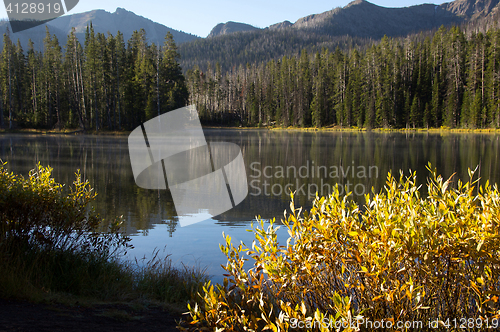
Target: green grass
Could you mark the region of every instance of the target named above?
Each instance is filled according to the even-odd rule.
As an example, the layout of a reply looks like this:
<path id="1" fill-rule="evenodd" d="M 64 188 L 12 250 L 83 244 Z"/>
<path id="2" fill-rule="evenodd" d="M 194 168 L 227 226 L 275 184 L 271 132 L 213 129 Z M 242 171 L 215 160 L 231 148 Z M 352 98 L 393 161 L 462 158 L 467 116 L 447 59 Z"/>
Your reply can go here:
<path id="1" fill-rule="evenodd" d="M 131 302 L 139 300 L 143 301 L 168 304 L 174 307 L 185 308 L 185 304 L 200 290 L 200 285 L 207 279 L 203 270 L 185 267 L 181 269 L 173 267 L 168 257 L 164 259 L 154 258 L 147 262 L 131 262 L 119 259 L 115 257 L 111 258 L 104 257 L 98 253 L 85 253 L 67 250 L 45 250 L 26 244 L 16 243 L 12 245 L 5 241 L 0 244 L 0 297 L 7 298 L 25 299 L 36 302 L 44 300 L 80 301 Z"/>

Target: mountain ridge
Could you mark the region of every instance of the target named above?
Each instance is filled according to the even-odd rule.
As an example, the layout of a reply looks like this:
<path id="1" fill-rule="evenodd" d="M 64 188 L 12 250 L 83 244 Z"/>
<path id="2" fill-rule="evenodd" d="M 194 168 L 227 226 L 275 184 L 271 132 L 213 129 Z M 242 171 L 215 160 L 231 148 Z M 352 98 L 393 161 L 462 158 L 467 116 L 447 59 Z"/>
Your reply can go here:
<path id="1" fill-rule="evenodd" d="M 231 33 L 240 32 L 253 31 L 258 30 L 260 29 L 249 24 L 231 21 L 229 21 L 225 23 L 220 23 L 215 26 L 211 31 L 207 37 L 208 38 L 212 38 L 217 36 L 226 35 Z"/>
<path id="2" fill-rule="evenodd" d="M 444 25 L 460 24 L 469 21 L 490 17 L 499 13 L 499 0 L 457 0 L 439 5 L 429 3 L 404 7 L 383 7 L 365 0 L 355 0 L 342 7 L 337 7 L 327 11 L 304 16 L 293 23 L 286 21 L 273 24 L 266 28 L 260 30 L 295 29 L 312 29 L 331 36 L 346 35 L 379 39 L 384 35 L 393 36 L 400 36 L 424 30 L 429 30 Z M 237 23 L 240 29 L 227 29 L 222 33 L 217 32 L 223 29 L 225 24 L 221 23 L 212 29 L 209 37 L 228 35 L 233 33 L 258 30 L 249 24 L 243 23 Z"/>
<path id="3" fill-rule="evenodd" d="M 55 27 L 61 30 L 70 32 L 72 27 L 77 27 L 76 34 L 84 34 L 88 23 L 92 22 L 95 31 L 106 34 L 109 32 L 114 35 L 119 31 L 124 34 L 124 39 L 127 40 L 131 37 L 134 30 L 139 30 L 143 27 L 147 32 L 147 36 L 151 41 L 163 43 L 163 39 L 167 32 L 171 32 L 177 43 L 183 43 L 198 38 L 198 37 L 166 26 L 134 13 L 123 8 L 118 7 L 115 12 L 111 13 L 101 9 L 92 11 L 64 16 L 48 23 L 47 25 Z"/>
<path id="4" fill-rule="evenodd" d="M 339 7 L 323 12 L 302 17 L 293 23 L 286 21 L 273 24 L 263 29 L 257 28 L 249 24 L 230 21 L 216 25 L 207 38 L 202 38 L 170 28 L 122 8 L 118 8 L 112 13 L 102 10 L 96 10 L 63 16 L 46 24 L 52 35 L 56 35 L 61 46 L 65 44 L 72 27 L 76 27 L 76 34 L 83 45 L 87 25 L 92 22 L 95 32 L 116 34 L 119 30 L 124 36 L 124 40 L 128 41 L 135 30 L 145 29 L 148 43 L 163 44 L 164 38 L 168 31 L 172 33 L 181 53 L 181 63 L 184 68 L 191 68 L 196 65 L 206 66 L 208 62 L 221 62 L 224 67 L 231 68 L 242 63 L 275 59 L 284 55 L 295 54 L 302 49 L 316 51 L 322 48 L 348 48 L 356 44 L 362 45 L 370 41 L 384 36 L 397 37 L 436 29 L 442 26 L 458 25 L 468 22 L 498 22 L 500 0 L 457 0 L 439 5 L 426 4 L 397 8 L 382 7 L 365 0 L 355 0 L 343 7 Z M 33 40 L 36 49 L 41 51 L 46 33 L 44 25 L 10 35 L 14 43 L 19 38 L 24 49 L 26 49 L 29 38 Z M 0 21 L 0 30 L 6 31 L 9 21 Z"/>
<path id="5" fill-rule="evenodd" d="M 332 50 L 337 48 L 344 49 L 366 45 L 387 35 L 394 38 L 429 32 L 437 29 L 441 26 L 469 26 L 476 31 L 484 31 L 498 23 L 500 0 L 457 0 L 439 5 L 426 4 L 397 8 L 382 7 L 365 0 L 356 0 L 343 7 L 338 7 L 325 12 L 306 16 L 299 19 L 294 23 L 286 22 L 274 24 L 265 29 L 252 31 L 232 33 L 208 39 L 202 39 L 180 45 L 181 61 L 182 68 L 192 68 L 196 66 L 203 70 L 207 69 L 210 62 L 212 68 L 218 61 L 224 70 L 237 68 L 242 64 L 277 60 L 285 55 L 292 56 L 303 50 L 310 52 L 320 51 L 324 48 Z"/>
<path id="6" fill-rule="evenodd" d="M 430 4 L 423 4 L 400 8 L 382 7 L 365 0 L 355 0 L 343 7 L 338 7 L 328 11 L 303 17 L 295 22 L 292 27 L 298 29 L 314 29 L 330 35 L 347 35 L 380 39 L 383 35 L 394 36 L 402 36 L 420 31 L 433 29 L 443 25 L 448 26 L 487 17 L 498 12 L 499 0 L 458 0 L 440 5 Z"/>
<path id="7" fill-rule="evenodd" d="M 457 0 L 439 5 L 431 4 L 424 4 L 398 8 L 383 7 L 365 0 L 355 0 L 342 7 L 338 7 L 328 11 L 304 16 L 293 23 L 286 21 L 276 23 L 261 29 L 246 23 L 229 21 L 217 24 L 206 38 L 219 37 L 241 32 L 288 29 L 311 29 L 317 32 L 331 36 L 346 35 L 379 39 L 384 35 L 393 36 L 406 34 L 435 28 L 441 25 L 460 24 L 466 21 L 475 20 L 494 15 L 499 13 L 499 0 Z M 113 13 L 102 10 L 96 10 L 62 16 L 46 24 L 62 43 L 71 31 L 71 27 L 76 27 L 76 35 L 82 43 L 87 25 L 92 22 L 95 31 L 106 34 L 109 32 L 114 35 L 119 31 L 124 34 L 124 39 L 128 40 L 132 35 L 133 31 L 145 28 L 149 42 L 162 43 L 166 32 L 172 33 L 175 41 L 179 44 L 196 40 L 200 37 L 171 28 L 136 14 L 123 8 L 118 7 Z M 27 45 L 28 35 L 33 35 L 40 42 L 39 36 L 45 35 L 45 27 L 40 27 L 13 34 L 13 40 L 20 38 L 23 45 Z M 0 23 L 0 28 L 4 31 L 8 22 L 4 21 Z"/>
<path id="8" fill-rule="evenodd" d="M 82 45 L 85 38 L 86 27 L 92 22 L 95 33 L 102 33 L 106 35 L 108 32 L 114 35 L 119 31 L 123 34 L 125 42 L 131 38 L 133 31 L 143 28 L 147 31 L 146 37 L 149 43 L 163 44 L 165 36 L 169 31 L 178 45 L 187 42 L 200 38 L 200 37 L 171 28 L 141 16 L 122 8 L 118 8 L 112 13 L 101 9 L 80 13 L 62 16 L 43 25 L 27 30 L 15 33 L 10 32 L 12 41 L 16 42 L 18 38 L 25 49 L 27 48 L 29 38 L 33 41 L 37 50 L 41 51 L 46 33 L 46 27 L 48 27 L 51 35 L 56 35 L 61 46 L 66 43 L 67 37 L 74 26 L 76 29 L 76 35 Z M 0 31 L 4 32 L 10 28 L 9 21 L 0 21 Z"/>

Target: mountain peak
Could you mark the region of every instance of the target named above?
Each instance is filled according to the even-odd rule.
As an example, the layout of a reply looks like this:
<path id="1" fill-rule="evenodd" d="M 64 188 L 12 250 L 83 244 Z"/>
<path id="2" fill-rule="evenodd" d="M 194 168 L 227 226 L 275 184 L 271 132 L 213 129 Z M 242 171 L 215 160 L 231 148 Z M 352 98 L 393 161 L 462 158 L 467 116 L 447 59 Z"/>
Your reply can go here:
<path id="1" fill-rule="evenodd" d="M 368 1 L 362 0 L 356 0 L 352 1 L 345 6 L 344 8 L 346 8 L 352 6 L 361 4 L 366 2 Z"/>
<path id="2" fill-rule="evenodd" d="M 492 17 L 499 12 L 499 0 L 458 0 L 440 5 L 424 4 L 399 8 L 388 8 L 379 6 L 365 0 L 356 0 L 341 8 L 337 8 L 323 13 L 311 15 L 298 20 L 293 26 L 300 29 L 313 29 L 332 36 L 348 35 L 361 37 L 380 38 L 384 35 L 393 36 L 400 36 L 419 31 L 428 30 L 444 25 L 455 25 L 485 17 Z"/>
<path id="3" fill-rule="evenodd" d="M 266 29 L 270 29 L 273 30 L 277 29 L 281 29 L 286 28 L 292 26 L 292 23 L 289 21 L 287 20 L 285 21 L 271 25 Z"/>
<path id="4" fill-rule="evenodd" d="M 115 11 L 116 14 L 125 13 L 129 13 L 131 12 L 121 7 L 117 7 Z"/>
<path id="5" fill-rule="evenodd" d="M 385 8 L 383 7 L 368 1 L 364 0 L 355 0 L 353 1 L 352 1 L 342 8 L 342 9 L 346 9 L 351 7 L 355 8 L 358 7 L 362 8 L 373 7 Z"/>
<path id="6" fill-rule="evenodd" d="M 122 34 L 125 41 L 129 40 L 135 30 L 146 29 L 148 42 L 163 45 L 165 36 L 169 31 L 174 37 L 175 41 L 179 44 L 196 39 L 199 37 L 170 28 L 138 15 L 119 6 L 113 14 L 109 12 L 101 9 L 67 15 L 62 16 L 47 23 L 51 34 L 55 34 L 62 45 L 66 42 L 68 34 L 75 28 L 75 34 L 82 44 L 85 39 L 85 34 L 87 26 L 91 22 L 96 33 L 102 33 L 105 35 L 110 32 L 114 36 L 119 30 Z M 38 50 L 42 50 L 45 33 L 45 26 L 40 26 L 39 29 L 31 29 L 17 33 L 15 39 L 19 38 L 22 44 L 25 49 L 29 39 L 32 39 Z M 9 23 L 0 24 L 1 28 Z"/>
<path id="7" fill-rule="evenodd" d="M 230 21 L 229 21 L 225 23 L 220 23 L 215 26 L 207 37 L 208 38 L 217 37 L 215 36 L 225 35 L 237 32 L 242 32 L 249 31 L 260 30 L 260 29 L 248 24 Z"/>

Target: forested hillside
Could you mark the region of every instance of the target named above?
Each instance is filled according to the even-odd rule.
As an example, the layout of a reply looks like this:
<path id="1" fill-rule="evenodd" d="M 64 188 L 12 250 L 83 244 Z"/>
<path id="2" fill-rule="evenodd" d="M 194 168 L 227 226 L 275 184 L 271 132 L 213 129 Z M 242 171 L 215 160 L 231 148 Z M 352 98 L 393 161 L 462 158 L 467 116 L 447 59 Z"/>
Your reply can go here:
<path id="1" fill-rule="evenodd" d="M 338 47 L 342 49 L 348 49 L 365 45 L 373 41 L 367 38 L 352 37 L 347 35 L 333 37 L 311 31 L 288 29 L 265 30 L 241 32 L 210 38 L 197 40 L 179 45 L 179 52 L 181 56 L 180 63 L 185 72 L 191 68 L 197 67 L 205 71 L 209 65 L 213 67 L 215 63 L 219 62 L 221 69 L 225 71 L 237 68 L 240 64 L 255 63 L 279 58 L 285 55 L 291 55 L 300 54 L 302 49 L 307 49 L 311 52 L 319 51 L 323 48 L 334 49 Z"/>
<path id="2" fill-rule="evenodd" d="M 263 125 L 276 124 L 286 126 L 343 126 L 399 128 L 410 127 L 465 127 L 469 128 L 500 127 L 500 29 L 491 29 L 485 34 L 454 27 L 447 29 L 443 27 L 430 37 L 416 36 L 403 39 L 384 38 L 365 50 L 355 48 L 332 51 L 325 50 L 311 54 L 304 50 L 300 56 L 285 56 L 277 61 L 259 62 L 223 71 L 220 65 L 205 71 L 195 69 L 188 72 L 188 85 L 190 93 L 190 102 L 196 104 L 203 120 L 212 123 L 223 123 L 229 120 L 237 120 L 244 125 Z"/>
<path id="3" fill-rule="evenodd" d="M 63 48 L 55 35 L 51 35 L 48 29 L 43 44 L 43 52 L 36 51 L 30 42 L 26 52 L 19 43 L 14 44 L 8 32 L 3 36 L 3 48 L 0 58 L 0 127 L 62 128 L 103 129 L 111 130 L 132 129 L 156 115 L 186 105 L 188 98 L 188 93 L 178 60 L 177 47 L 171 34 L 167 33 L 164 45 L 147 44 L 145 30 L 134 32 L 127 45 L 120 32 L 114 36 L 95 33 L 91 24 L 85 34 L 85 41 L 82 46 L 75 35 L 74 29 L 69 35 Z"/>
<path id="4" fill-rule="evenodd" d="M 498 26 L 498 0 L 458 0 L 438 7 L 454 15 L 464 15 L 471 18 L 466 24 L 425 31 L 401 37 L 384 37 L 377 40 L 346 35 L 332 36 L 325 32 L 330 25 L 324 23 L 351 11 L 375 6 L 363 1 L 354 2 L 344 8 L 299 20 L 297 24 L 314 25 L 299 28 L 286 24 L 263 30 L 234 33 L 182 44 L 178 49 L 171 34 L 167 33 L 163 44 L 148 43 L 145 29 L 135 31 L 127 42 L 120 31 L 115 35 L 96 32 L 92 24 L 87 27 L 81 44 L 74 28 L 63 42 L 47 29 L 42 42 L 44 51 L 38 51 L 31 41 L 26 49 L 12 40 L 9 32 L 4 34 L 2 52 L 0 56 L 0 128 L 66 128 L 98 130 L 129 130 L 161 113 L 192 103 L 197 105 L 202 121 L 207 124 L 270 125 L 313 127 L 336 126 L 377 128 L 458 127 L 471 128 L 500 127 L 500 30 Z"/>
<path id="5" fill-rule="evenodd" d="M 266 29 L 220 35 L 213 38 L 201 39 L 180 45 L 181 65 L 185 70 L 196 66 L 205 71 L 209 62 L 213 66 L 218 60 L 223 71 L 249 63 L 277 60 L 285 55 L 290 56 L 300 55 L 302 49 L 315 53 L 323 48 L 333 51 L 338 47 L 342 50 L 348 50 L 355 46 L 359 48 L 379 41 L 383 36 L 404 38 L 409 35 L 436 31 L 441 26 L 449 27 L 453 25 L 462 26 L 475 26 L 484 31 L 494 27 L 499 20 L 500 10 L 499 0 L 457 0 L 439 5 L 425 4 L 399 8 L 390 8 L 382 7 L 364 0 L 355 0 L 342 8 L 338 7 L 328 11 L 303 17 L 293 24 L 286 22 L 275 24 Z"/>

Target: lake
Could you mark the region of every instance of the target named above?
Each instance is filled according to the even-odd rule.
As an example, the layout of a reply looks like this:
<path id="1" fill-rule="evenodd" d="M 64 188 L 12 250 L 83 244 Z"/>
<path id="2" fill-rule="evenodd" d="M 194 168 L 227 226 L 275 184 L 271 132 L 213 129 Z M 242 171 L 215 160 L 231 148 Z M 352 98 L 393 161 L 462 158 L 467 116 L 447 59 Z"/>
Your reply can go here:
<path id="1" fill-rule="evenodd" d="M 124 259 L 149 258 L 155 249 L 160 250 L 160 256 L 169 255 L 175 265 L 198 266 L 206 269 L 214 281 L 221 282 L 223 270 L 219 266 L 225 263 L 225 257 L 219 250 L 223 231 L 237 242 L 243 241 L 250 246 L 253 236 L 247 231 L 258 214 L 265 219 L 275 218 L 280 221 L 289 205 L 289 191 L 296 191 L 296 206 L 310 207 L 316 192 L 327 196 L 335 185 L 340 185 L 338 190 L 352 192 L 352 198 L 362 205 L 365 194 L 382 189 L 388 172 L 399 173 L 400 168 L 408 174 L 410 169 L 416 171 L 419 183 L 425 184 L 428 173 L 426 166 L 429 161 L 446 179 L 456 172 L 455 179 L 467 180 L 467 170 L 477 166 L 483 185 L 488 178 L 492 184 L 500 181 L 500 161 L 498 155 L 500 147 L 500 135 L 494 134 L 328 132 L 273 131 L 265 130 L 228 130 L 204 129 L 207 142 L 228 142 L 236 144 L 241 148 L 246 170 L 249 192 L 247 197 L 235 208 L 213 218 L 185 227 L 180 227 L 170 190 L 148 190 L 139 188 L 134 181 L 129 153 L 127 136 L 79 136 L 14 134 L 0 135 L 0 159 L 7 162 L 10 170 L 27 175 L 37 162 L 53 167 L 53 176 L 59 183 L 73 183 L 75 173 L 79 168 L 83 178 L 88 180 L 98 194 L 95 204 L 96 209 L 106 220 L 122 215 L 125 221 L 124 229 L 132 238 L 133 249 L 128 252 Z M 283 240 L 287 238 L 283 228 L 279 234 Z"/>

